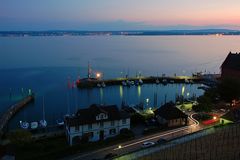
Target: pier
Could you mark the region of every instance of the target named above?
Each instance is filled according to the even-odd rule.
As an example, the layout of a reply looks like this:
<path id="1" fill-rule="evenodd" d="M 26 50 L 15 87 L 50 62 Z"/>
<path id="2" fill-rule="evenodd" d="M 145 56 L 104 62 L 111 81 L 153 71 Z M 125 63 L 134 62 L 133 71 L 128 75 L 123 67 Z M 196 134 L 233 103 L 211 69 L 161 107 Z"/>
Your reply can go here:
<path id="1" fill-rule="evenodd" d="M 164 85 L 172 83 L 202 83 L 206 80 L 204 77 L 190 76 L 183 76 L 165 77 L 160 77 L 152 76 L 146 77 L 140 76 L 142 77 L 123 78 L 119 78 L 104 80 L 99 79 L 95 78 L 89 78 L 81 79 L 77 80 L 76 84 L 78 88 L 90 88 L 99 87 L 96 85 L 103 83 L 107 86 L 120 85 L 122 85 L 122 82 L 127 81 L 133 81 L 135 82 L 140 80 L 140 78 L 143 82 L 143 84 L 156 84 L 157 79 L 159 82 L 159 84 L 164 84 Z"/>
<path id="2" fill-rule="evenodd" d="M 34 100 L 34 95 L 32 94 L 24 98 L 20 101 L 17 103 L 13 105 L 4 113 L 3 114 L 0 118 L 0 138 L 3 133 L 4 133 L 4 129 L 12 117 L 18 112 L 22 109 L 28 104 Z"/>

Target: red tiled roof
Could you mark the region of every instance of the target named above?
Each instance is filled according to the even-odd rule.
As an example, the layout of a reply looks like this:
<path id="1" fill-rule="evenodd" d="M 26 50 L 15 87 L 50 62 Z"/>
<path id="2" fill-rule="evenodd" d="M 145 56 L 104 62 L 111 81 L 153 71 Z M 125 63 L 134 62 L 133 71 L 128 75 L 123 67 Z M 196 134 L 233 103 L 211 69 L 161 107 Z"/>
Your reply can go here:
<path id="1" fill-rule="evenodd" d="M 171 103 L 167 103 L 159 108 L 155 111 L 155 115 L 157 115 L 167 120 L 169 120 L 181 118 L 187 118 L 188 116 L 176 107 L 174 103 L 170 102 Z"/>
<path id="2" fill-rule="evenodd" d="M 65 123 L 68 125 L 72 126 L 79 125 L 90 124 L 107 121 L 119 120 L 122 119 L 131 117 L 125 112 L 121 111 L 120 111 L 116 105 L 102 106 L 92 105 L 88 108 L 82 109 L 78 110 L 78 111 L 75 116 L 65 118 Z M 100 113 L 104 113 L 108 115 L 108 119 L 96 120 L 96 116 L 100 114 Z"/>

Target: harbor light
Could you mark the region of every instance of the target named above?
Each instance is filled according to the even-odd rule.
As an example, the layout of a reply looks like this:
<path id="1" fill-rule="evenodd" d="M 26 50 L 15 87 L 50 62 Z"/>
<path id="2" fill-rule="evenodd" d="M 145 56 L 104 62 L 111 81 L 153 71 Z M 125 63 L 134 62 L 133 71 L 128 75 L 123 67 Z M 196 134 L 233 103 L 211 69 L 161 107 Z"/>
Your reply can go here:
<path id="1" fill-rule="evenodd" d="M 96 78 L 99 79 L 101 78 L 101 73 L 97 72 L 96 74 Z"/>
<path id="2" fill-rule="evenodd" d="M 119 144 L 118 149 L 121 149 L 123 147 L 120 145 Z"/>

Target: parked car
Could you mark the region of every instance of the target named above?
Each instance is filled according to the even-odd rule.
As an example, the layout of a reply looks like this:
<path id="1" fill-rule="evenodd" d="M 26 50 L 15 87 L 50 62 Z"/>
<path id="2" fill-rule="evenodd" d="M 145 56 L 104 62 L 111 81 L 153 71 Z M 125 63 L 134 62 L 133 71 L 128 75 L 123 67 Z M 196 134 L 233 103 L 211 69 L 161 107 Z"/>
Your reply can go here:
<path id="1" fill-rule="evenodd" d="M 153 142 L 148 141 L 150 142 L 145 142 L 142 144 L 142 148 L 147 148 L 152 146 L 156 144 Z"/>
<path id="2" fill-rule="evenodd" d="M 104 159 L 111 159 L 117 156 L 117 154 L 115 153 L 109 153 L 105 155 Z"/>
<path id="3" fill-rule="evenodd" d="M 167 142 L 169 140 L 162 138 L 161 138 L 156 142 L 159 144 L 163 144 Z"/>

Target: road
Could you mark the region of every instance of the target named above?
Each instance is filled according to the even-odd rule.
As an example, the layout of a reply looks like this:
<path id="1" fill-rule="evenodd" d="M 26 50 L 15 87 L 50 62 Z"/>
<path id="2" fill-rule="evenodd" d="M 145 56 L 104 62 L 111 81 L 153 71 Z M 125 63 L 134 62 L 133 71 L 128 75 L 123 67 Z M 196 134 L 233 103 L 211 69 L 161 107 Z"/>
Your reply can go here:
<path id="1" fill-rule="evenodd" d="M 74 155 L 71 157 L 66 158 L 63 160 L 86 160 L 99 159 L 104 158 L 105 155 L 109 153 L 114 153 L 120 155 L 128 153 L 136 150 L 141 148 L 143 142 L 150 141 L 155 142 L 161 138 L 167 139 L 171 139 L 185 135 L 191 133 L 198 131 L 204 128 L 204 126 L 200 125 L 198 121 L 193 118 L 194 113 L 189 116 L 189 117 L 191 125 L 171 130 L 158 133 L 152 135 L 146 136 L 130 141 L 120 144 L 115 145 L 101 149 L 91 152 L 84 154 L 78 154 Z"/>

